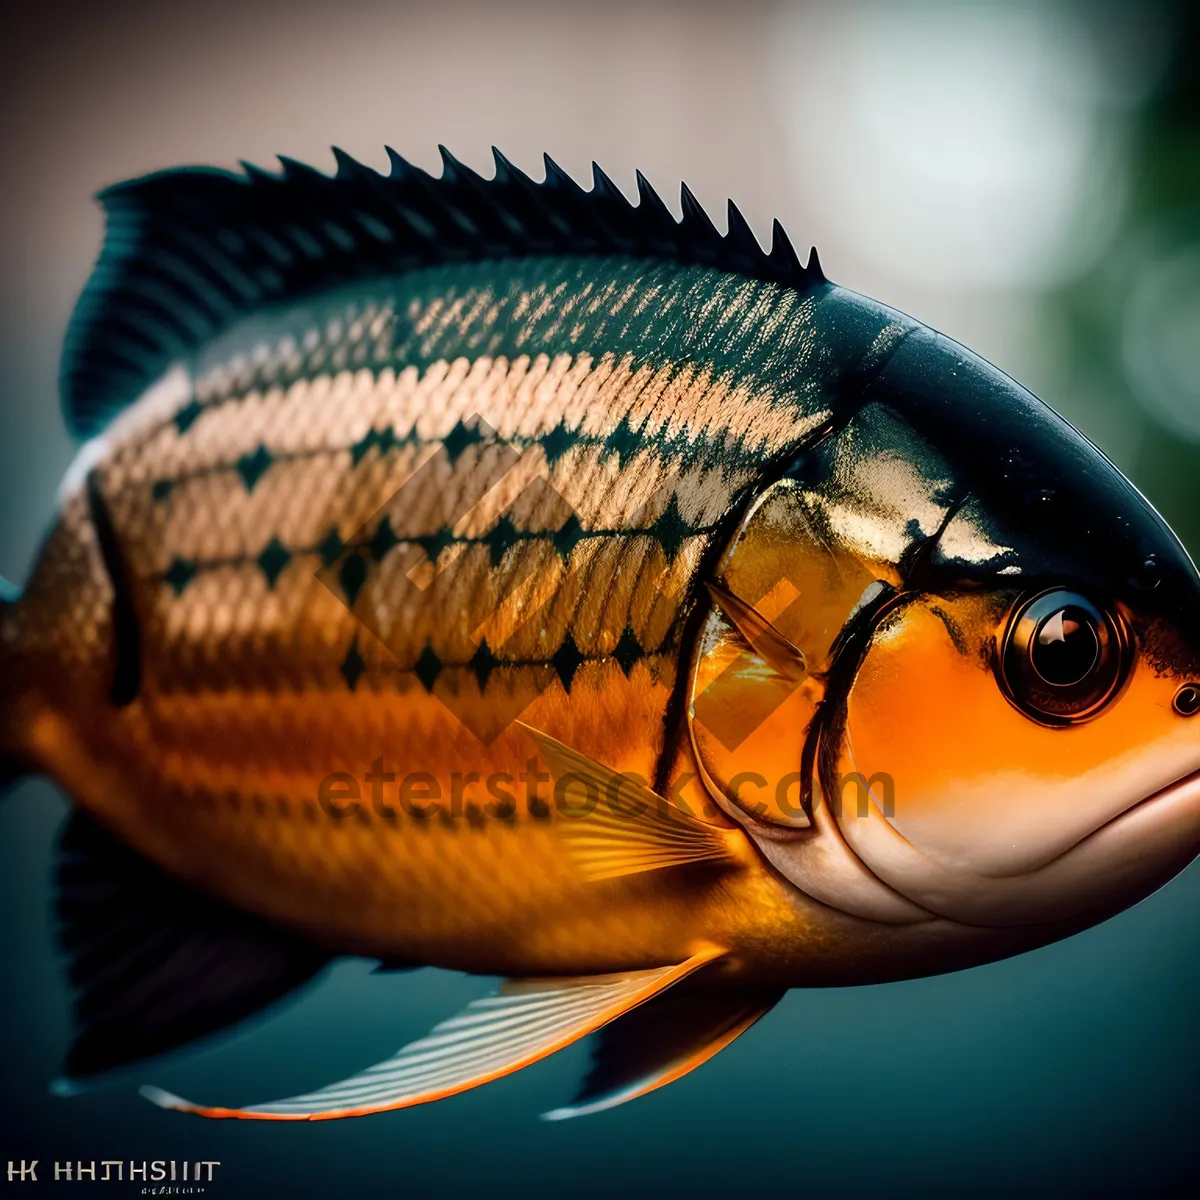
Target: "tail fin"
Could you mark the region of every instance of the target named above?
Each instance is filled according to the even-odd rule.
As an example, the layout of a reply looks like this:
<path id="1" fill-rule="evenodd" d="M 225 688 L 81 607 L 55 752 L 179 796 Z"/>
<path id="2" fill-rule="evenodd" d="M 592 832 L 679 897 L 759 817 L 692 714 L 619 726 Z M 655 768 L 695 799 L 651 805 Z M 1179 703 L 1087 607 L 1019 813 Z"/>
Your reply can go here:
<path id="1" fill-rule="evenodd" d="M 21 594 L 19 589 L 0 575 L 0 800 L 6 793 L 12 784 L 30 771 L 29 765 L 20 752 L 13 705 L 15 691 L 13 643 L 16 631 L 12 617 Z"/>

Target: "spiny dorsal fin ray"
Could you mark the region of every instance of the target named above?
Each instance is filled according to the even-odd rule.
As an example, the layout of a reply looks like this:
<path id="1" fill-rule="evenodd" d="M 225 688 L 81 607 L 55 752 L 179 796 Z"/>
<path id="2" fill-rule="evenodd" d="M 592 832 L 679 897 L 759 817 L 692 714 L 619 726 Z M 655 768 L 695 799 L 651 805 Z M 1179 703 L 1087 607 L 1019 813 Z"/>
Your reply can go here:
<path id="1" fill-rule="evenodd" d="M 443 174 L 435 178 L 387 148 L 391 170 L 385 176 L 336 149 L 333 176 L 283 156 L 277 174 L 245 163 L 240 171 L 195 167 L 173 169 L 112 186 L 98 196 L 109 220 L 104 247 L 69 324 L 59 382 L 68 424 L 81 437 L 95 433 L 175 361 L 246 313 L 360 279 L 382 277 L 442 262 L 539 254 L 624 254 L 709 266 L 807 291 L 825 282 L 815 254 L 802 266 L 776 221 L 772 252 L 764 254 L 739 215 L 722 236 L 687 189 L 683 193 L 683 220 L 678 222 L 641 173 L 637 174 L 639 202 L 635 207 L 595 164 L 593 188 L 586 192 L 547 156 L 545 181 L 537 184 L 496 152 L 496 173 L 486 180 L 442 148 Z"/>
<path id="2" fill-rule="evenodd" d="M 617 186 L 603 170 L 596 161 L 592 161 L 593 185 L 592 194 L 599 199 L 609 204 L 614 204 L 623 209 L 633 208 Z M 547 155 L 548 167 L 552 165 Z M 560 170 L 555 166 L 555 171 Z"/>
<path id="3" fill-rule="evenodd" d="M 763 255 L 762 248 L 745 218 L 731 198 L 727 203 L 727 219 L 728 231 L 726 243 L 731 253 L 736 256 L 734 260 L 742 271 L 748 269 Z"/>
<path id="4" fill-rule="evenodd" d="M 787 273 L 798 271 L 803 271 L 791 242 L 778 219 L 774 219 L 772 229 L 772 248 L 768 258 L 780 272 Z"/>
<path id="5" fill-rule="evenodd" d="M 685 182 L 680 184 L 682 219 L 680 226 L 682 232 L 686 234 L 693 252 L 700 261 L 710 261 L 716 248 L 723 246 L 723 240 L 705 211 Z"/>
<path id="6" fill-rule="evenodd" d="M 678 224 L 666 204 L 658 195 L 641 171 L 637 170 L 635 174 L 639 197 L 638 216 L 643 219 L 654 240 L 650 243 L 652 248 L 664 257 L 672 257 L 681 250 Z"/>

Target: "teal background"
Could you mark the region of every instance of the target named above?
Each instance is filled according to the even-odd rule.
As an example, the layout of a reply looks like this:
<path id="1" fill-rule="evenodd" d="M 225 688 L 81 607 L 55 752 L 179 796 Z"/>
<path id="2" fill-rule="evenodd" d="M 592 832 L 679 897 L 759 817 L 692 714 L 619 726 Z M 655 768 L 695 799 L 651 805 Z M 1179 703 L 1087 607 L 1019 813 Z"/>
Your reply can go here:
<path id="1" fill-rule="evenodd" d="M 273 150 L 324 163 L 330 141 L 380 166 L 384 140 L 432 168 L 439 139 L 481 170 L 492 140 L 531 172 L 546 148 L 580 179 L 593 155 L 628 189 L 637 165 L 667 192 L 684 176 L 719 222 L 724 195 L 733 193 L 762 237 L 777 212 L 799 243 L 817 240 L 829 276 L 956 335 L 1052 402 L 1116 459 L 1196 552 L 1200 547 L 1199 276 L 1189 266 L 1200 248 L 1200 100 L 1193 72 L 1200 45 L 1191 8 L 1149 4 L 847 5 L 840 9 L 776 4 L 270 5 L 10 3 L 0 18 L 0 124 L 7 160 L 0 215 L 0 573 L 23 580 L 72 452 L 55 401 L 56 358 L 64 324 L 99 244 L 100 223 L 87 195 L 106 182 L 182 161 L 268 160 Z M 568 1099 L 586 1057 L 579 1045 L 509 1079 L 429 1107 L 360 1120 L 313 1124 L 211 1123 L 155 1110 L 135 1093 L 147 1081 L 200 1100 L 245 1103 L 309 1089 L 379 1059 L 489 988 L 489 981 L 432 971 L 378 978 L 359 961 L 342 962 L 305 993 L 236 1035 L 65 1099 L 48 1092 L 68 1041 L 67 1002 L 50 917 L 54 837 L 67 807 L 53 786 L 36 779 L 15 787 L 0 805 L 0 1186 L 6 1160 L 38 1158 L 41 1191 L 56 1159 L 220 1159 L 210 1196 L 1032 1194 L 1195 1193 L 1200 1112 L 1200 866 L 1104 926 L 1018 958 L 943 977 L 877 987 L 794 992 L 733 1047 L 683 1081 L 604 1115 L 551 1125 L 536 1116 Z M 929 205 L 967 165 L 1008 188 L 999 158 L 1043 136 L 1062 91 L 1079 88 L 1076 56 L 1097 62 L 1089 141 L 1074 148 L 1084 169 L 1035 267 L 1001 271 L 985 251 L 996 234 L 982 205 L 953 208 L 984 250 L 937 260 L 938 233 L 908 215 L 900 247 L 872 239 L 896 215 L 903 180 L 927 178 Z M 964 141 L 918 162 L 919 128 L 900 119 L 866 166 L 882 161 L 897 185 L 830 207 L 828 193 L 855 182 L 856 113 L 871 101 L 861 46 L 919 35 L 921 50 L 894 54 L 931 79 L 963 49 L 997 56 L 976 107 L 963 103 Z M 1028 138 L 988 142 L 998 103 L 1014 54 L 1038 52 L 1047 109 L 1026 114 Z M 1182 263 L 1166 317 L 1138 318 L 1157 263 Z M 1091 257 L 1054 252 L 1120 194 Z M 798 114 L 790 106 L 806 75 L 836 81 Z M 1037 198 L 1054 173 L 1044 162 L 1015 195 Z M 1008 202 L 1006 218 L 1033 229 L 1039 208 Z M 1149 354 L 1160 391 L 1145 382 Z M 1066 142 L 1046 162 L 1069 158 Z"/>

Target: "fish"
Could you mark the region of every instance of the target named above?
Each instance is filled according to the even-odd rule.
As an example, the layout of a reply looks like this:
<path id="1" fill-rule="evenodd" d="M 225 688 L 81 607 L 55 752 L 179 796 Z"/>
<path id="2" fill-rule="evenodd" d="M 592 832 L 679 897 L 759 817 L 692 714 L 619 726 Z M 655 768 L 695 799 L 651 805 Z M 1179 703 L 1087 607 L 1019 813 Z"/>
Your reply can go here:
<path id="1" fill-rule="evenodd" d="M 105 189 L 106 240 L 66 332 L 60 383 L 66 421 L 82 444 L 26 587 L 0 600 L 0 759 L 5 777 L 48 774 L 73 804 L 59 844 L 55 907 L 76 1013 L 65 1078 L 82 1083 L 214 1036 L 311 985 L 336 957 L 365 956 L 390 973 L 429 966 L 503 978 L 496 991 L 355 1076 L 303 1094 L 236 1108 L 142 1088 L 159 1106 L 221 1119 L 308 1120 L 364 1115 L 437 1100 L 501 1077 L 589 1036 L 592 1066 L 554 1120 L 608 1109 L 683 1077 L 734 1041 L 794 987 L 873 984 L 967 968 L 1047 944 L 1102 921 L 1161 887 L 1200 851 L 1200 575 L 1168 525 L 1100 450 L 1029 391 L 945 335 L 826 278 L 815 249 L 803 264 L 777 221 L 766 251 L 732 201 L 721 233 L 684 184 L 678 220 L 639 172 L 636 205 L 597 167 L 587 190 L 549 159 L 538 182 L 498 153 L 487 179 L 443 151 L 440 177 L 391 156 L 387 175 L 336 151 L 333 175 L 281 157 L 279 169 L 174 168 Z"/>

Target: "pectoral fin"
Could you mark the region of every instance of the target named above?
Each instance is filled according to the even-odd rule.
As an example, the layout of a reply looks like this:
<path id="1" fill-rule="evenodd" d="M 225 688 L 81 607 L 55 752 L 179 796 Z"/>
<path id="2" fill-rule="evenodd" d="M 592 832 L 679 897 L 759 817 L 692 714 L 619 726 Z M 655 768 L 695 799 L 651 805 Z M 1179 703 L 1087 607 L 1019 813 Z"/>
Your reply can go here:
<path id="1" fill-rule="evenodd" d="M 714 602 L 738 630 L 755 653 L 781 677 L 794 683 L 802 681 L 808 674 L 805 654 L 751 606 L 717 583 L 710 581 L 704 584 Z"/>
<path id="2" fill-rule="evenodd" d="M 311 1093 L 242 1109 L 197 1105 L 154 1087 L 142 1088 L 142 1094 L 160 1106 L 210 1117 L 274 1120 L 313 1120 L 365 1115 L 438 1100 L 509 1074 L 567 1046 L 648 1000 L 725 953 L 711 946 L 677 965 L 615 975 L 504 983 L 498 994 L 472 1002 L 463 1013 L 435 1027 L 431 1034 L 402 1048 L 396 1055 L 346 1080 Z"/>
<path id="3" fill-rule="evenodd" d="M 569 855 L 588 879 L 601 880 L 686 864 L 741 865 L 746 861 L 747 846 L 744 834 L 733 828 L 709 824 L 690 815 L 648 787 L 597 762 L 535 728 L 521 724 L 533 738 L 556 781 L 567 780 L 581 789 L 581 797 L 587 800 L 586 809 L 562 815 L 555 825 Z"/>
<path id="4" fill-rule="evenodd" d="M 776 1004 L 786 989 L 748 985 L 716 987 L 696 976 L 652 1000 L 595 1034 L 591 1068 L 571 1104 L 543 1114 L 543 1120 L 559 1120 L 595 1113 L 635 1099 L 688 1074 L 730 1044 Z"/>

